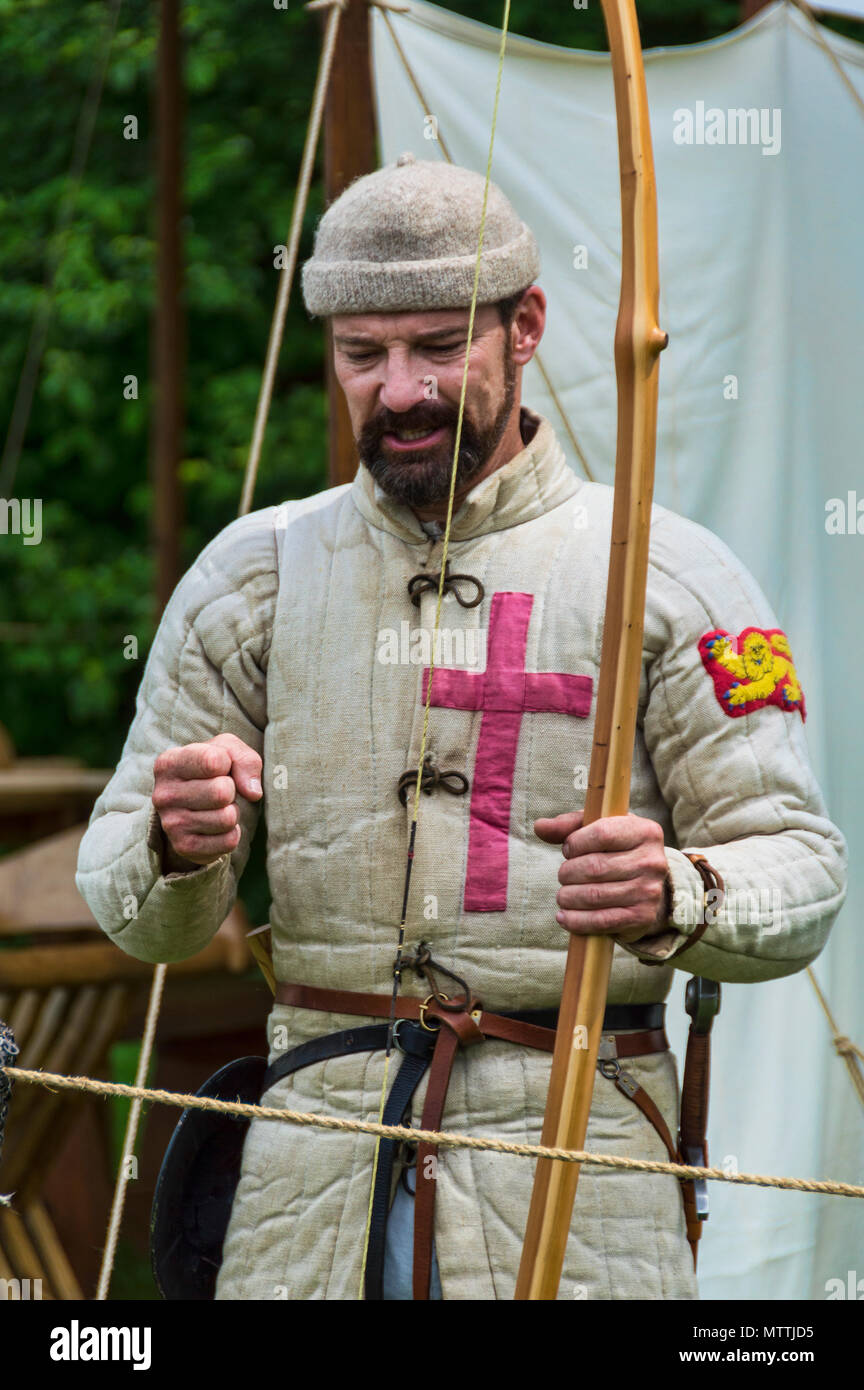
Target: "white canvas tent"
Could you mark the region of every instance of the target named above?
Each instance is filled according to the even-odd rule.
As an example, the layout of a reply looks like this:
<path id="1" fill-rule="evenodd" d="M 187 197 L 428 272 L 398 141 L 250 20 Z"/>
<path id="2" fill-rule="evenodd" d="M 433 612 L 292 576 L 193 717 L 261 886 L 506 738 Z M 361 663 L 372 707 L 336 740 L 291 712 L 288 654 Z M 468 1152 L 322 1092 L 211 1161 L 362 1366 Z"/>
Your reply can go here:
<path id="1" fill-rule="evenodd" d="M 864 18 L 864 4 L 859 0 L 826 0 L 826 3 L 819 3 L 811 4 L 812 9 L 830 14 L 858 19 Z"/>
<path id="2" fill-rule="evenodd" d="M 842 1027 L 860 1041 L 864 1030 L 864 960 L 857 917 L 864 895 L 864 816 L 858 791 L 864 777 L 860 624 L 864 591 L 864 374 L 860 344 L 864 319 L 864 113 L 821 46 L 811 21 L 791 5 L 777 4 L 720 41 L 645 54 L 659 201 L 661 324 L 672 340 L 661 361 L 656 500 L 712 528 L 738 553 L 760 582 L 790 638 L 808 703 L 810 748 L 831 812 L 850 840 L 851 875 L 848 903 L 816 970 Z M 616 392 L 612 349 L 619 285 L 620 224 L 617 139 L 609 58 L 513 37 L 508 44 L 492 175 L 532 226 L 540 244 L 550 316 L 542 350 L 547 371 L 593 477 L 611 483 L 614 465 Z M 761 986 L 727 985 L 716 1035 L 709 1143 L 713 1162 L 735 1162 L 740 1170 L 864 1181 L 864 1116 L 805 974 Z M 499 32 L 425 3 L 411 3 L 407 14 L 373 12 L 374 67 L 383 162 L 409 149 L 419 158 L 442 158 L 442 135 L 454 162 L 485 170 Z M 853 1200 L 712 1184 L 712 1214 L 699 1257 L 703 1298 L 825 1299 L 829 1280 L 864 1276 L 864 1205 Z M 552 420 L 576 470 L 583 467 L 542 378 L 535 371 L 526 381 L 525 400 Z M 864 48 L 821 29 L 856 90 L 864 99 Z M 830 498 L 852 507 L 856 487 L 862 499 L 861 534 L 827 532 Z M 683 974 L 670 1002 L 672 1039 L 683 1057 Z M 420 100 L 392 38 L 395 33 L 423 94 Z M 580 11 L 572 10 L 576 45 Z"/>

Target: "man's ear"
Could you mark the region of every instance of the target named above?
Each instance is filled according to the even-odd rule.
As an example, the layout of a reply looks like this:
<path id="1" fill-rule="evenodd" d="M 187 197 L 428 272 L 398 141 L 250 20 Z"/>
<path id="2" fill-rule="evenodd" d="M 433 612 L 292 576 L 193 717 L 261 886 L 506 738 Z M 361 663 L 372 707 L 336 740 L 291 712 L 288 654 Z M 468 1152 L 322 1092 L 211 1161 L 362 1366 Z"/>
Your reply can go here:
<path id="1" fill-rule="evenodd" d="M 512 341 L 512 357 L 517 366 L 524 366 L 533 358 L 544 332 L 546 315 L 546 297 L 540 286 L 532 285 L 525 292 L 518 306 L 511 329 Z"/>

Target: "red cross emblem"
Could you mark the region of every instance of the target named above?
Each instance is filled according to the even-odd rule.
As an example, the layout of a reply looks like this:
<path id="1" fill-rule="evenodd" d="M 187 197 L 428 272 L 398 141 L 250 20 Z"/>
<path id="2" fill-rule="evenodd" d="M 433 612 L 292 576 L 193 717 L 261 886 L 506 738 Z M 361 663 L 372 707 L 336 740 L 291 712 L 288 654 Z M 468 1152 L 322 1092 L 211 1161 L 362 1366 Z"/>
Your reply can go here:
<path id="1" fill-rule="evenodd" d="M 505 911 L 507 902 L 509 828 L 517 748 L 523 714 L 558 713 L 585 718 L 590 713 L 593 681 L 589 676 L 553 673 L 533 673 L 525 670 L 528 628 L 534 600 L 531 594 L 500 592 L 493 595 L 488 632 L 486 669 L 482 674 L 438 667 L 433 671 L 431 704 L 436 707 L 483 711 L 471 795 L 468 856 L 464 900 L 465 912 Z M 423 698 L 428 696 L 429 668 L 424 671 Z"/>

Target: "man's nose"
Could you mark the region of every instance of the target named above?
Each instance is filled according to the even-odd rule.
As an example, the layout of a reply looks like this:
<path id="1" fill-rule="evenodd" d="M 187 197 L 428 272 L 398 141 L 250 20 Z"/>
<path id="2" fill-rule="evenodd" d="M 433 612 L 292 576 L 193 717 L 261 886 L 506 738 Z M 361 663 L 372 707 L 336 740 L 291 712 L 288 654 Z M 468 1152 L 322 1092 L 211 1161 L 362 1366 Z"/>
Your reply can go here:
<path id="1" fill-rule="evenodd" d="M 424 378 L 417 372 L 416 366 L 405 360 L 389 359 L 383 370 L 383 379 L 379 394 L 380 405 L 395 413 L 405 413 L 426 399 Z"/>

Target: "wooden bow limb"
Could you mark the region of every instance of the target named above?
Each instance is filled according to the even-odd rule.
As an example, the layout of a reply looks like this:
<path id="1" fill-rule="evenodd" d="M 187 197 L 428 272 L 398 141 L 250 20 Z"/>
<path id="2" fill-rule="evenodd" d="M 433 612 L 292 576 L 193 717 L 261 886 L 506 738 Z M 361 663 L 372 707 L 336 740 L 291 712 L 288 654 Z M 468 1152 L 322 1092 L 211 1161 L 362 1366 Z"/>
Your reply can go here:
<path id="1" fill-rule="evenodd" d="M 585 825 L 601 817 L 627 814 L 639 692 L 655 452 L 659 354 L 669 341 L 657 324 L 659 293 L 656 195 L 647 96 L 634 0 L 601 0 L 612 60 L 618 130 L 622 212 L 622 276 L 614 347 L 618 393 L 616 466 L 610 559 L 594 739 L 584 817 Z M 570 937 L 542 1142 L 574 1149 L 584 1149 L 614 947 L 608 936 Z M 519 1299 L 555 1299 L 560 1283 L 580 1166 L 538 1160 L 515 1297 Z"/>

